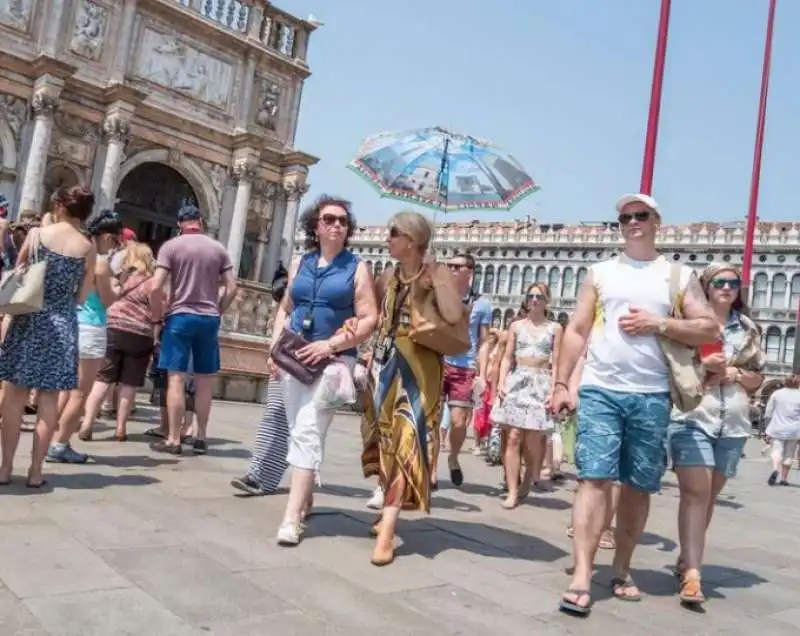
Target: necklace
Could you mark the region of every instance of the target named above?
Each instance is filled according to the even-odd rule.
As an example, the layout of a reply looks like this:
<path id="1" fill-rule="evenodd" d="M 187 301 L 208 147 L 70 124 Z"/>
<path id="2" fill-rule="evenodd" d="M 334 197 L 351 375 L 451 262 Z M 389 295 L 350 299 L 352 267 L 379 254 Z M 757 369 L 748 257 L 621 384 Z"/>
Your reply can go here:
<path id="1" fill-rule="evenodd" d="M 425 269 L 423 265 L 414 275 L 407 279 L 404 279 L 401 272 L 399 266 L 397 272 L 398 281 L 403 285 L 407 285 L 419 279 L 422 275 Z"/>

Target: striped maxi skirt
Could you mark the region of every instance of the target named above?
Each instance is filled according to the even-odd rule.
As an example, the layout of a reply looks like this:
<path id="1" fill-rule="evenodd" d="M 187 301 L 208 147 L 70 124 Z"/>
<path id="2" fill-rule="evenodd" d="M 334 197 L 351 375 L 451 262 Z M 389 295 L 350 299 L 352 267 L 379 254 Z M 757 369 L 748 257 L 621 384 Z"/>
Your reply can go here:
<path id="1" fill-rule="evenodd" d="M 266 391 L 265 406 L 255 440 L 251 464 L 247 474 L 258 483 L 261 488 L 268 492 L 274 492 L 278 487 L 288 466 L 287 461 L 289 431 L 286 413 L 284 405 L 283 386 L 280 381 L 269 381 Z"/>

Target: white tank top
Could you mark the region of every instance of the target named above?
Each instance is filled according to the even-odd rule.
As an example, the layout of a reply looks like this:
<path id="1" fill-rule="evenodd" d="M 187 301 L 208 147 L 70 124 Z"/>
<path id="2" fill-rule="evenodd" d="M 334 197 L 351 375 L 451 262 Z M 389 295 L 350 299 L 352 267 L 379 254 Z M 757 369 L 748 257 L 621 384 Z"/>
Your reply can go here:
<path id="1" fill-rule="evenodd" d="M 637 261 L 624 255 L 590 266 L 597 295 L 594 324 L 591 332 L 586 360 L 580 386 L 594 386 L 627 393 L 652 393 L 667 392 L 669 388 L 666 363 L 655 335 L 628 336 L 620 329 L 618 321 L 632 306 L 666 318 L 670 311 L 669 282 L 672 265 L 662 255 L 652 261 Z M 692 275 L 692 269 L 681 265 L 680 290 L 684 292 Z"/>

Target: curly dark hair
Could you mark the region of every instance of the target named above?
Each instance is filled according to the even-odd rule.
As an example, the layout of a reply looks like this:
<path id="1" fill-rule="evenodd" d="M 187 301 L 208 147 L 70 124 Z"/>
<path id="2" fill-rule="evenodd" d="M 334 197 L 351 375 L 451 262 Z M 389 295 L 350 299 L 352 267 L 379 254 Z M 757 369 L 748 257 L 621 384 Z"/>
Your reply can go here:
<path id="1" fill-rule="evenodd" d="M 118 214 L 112 210 L 104 209 L 95 217 L 90 220 L 86 225 L 86 233 L 90 236 L 95 237 L 104 234 L 108 234 L 119 235 L 122 230 L 122 223 Z"/>
<path id="2" fill-rule="evenodd" d="M 66 210 L 67 215 L 82 221 L 88 219 L 92 212 L 95 202 L 95 195 L 89 188 L 79 185 L 66 188 L 60 188 L 54 192 L 51 198 L 51 203 L 63 206 Z"/>
<path id="3" fill-rule="evenodd" d="M 305 209 L 300 218 L 300 223 L 305 235 L 304 246 L 307 251 L 316 250 L 319 246 L 319 242 L 316 235 L 316 228 L 319 221 L 321 211 L 326 207 L 331 206 L 339 207 L 345 210 L 348 220 L 347 232 L 344 244 L 345 248 L 349 247 L 349 240 L 355 232 L 357 228 L 356 220 L 351 211 L 352 206 L 351 202 L 340 197 L 322 194 L 315 202 Z"/>

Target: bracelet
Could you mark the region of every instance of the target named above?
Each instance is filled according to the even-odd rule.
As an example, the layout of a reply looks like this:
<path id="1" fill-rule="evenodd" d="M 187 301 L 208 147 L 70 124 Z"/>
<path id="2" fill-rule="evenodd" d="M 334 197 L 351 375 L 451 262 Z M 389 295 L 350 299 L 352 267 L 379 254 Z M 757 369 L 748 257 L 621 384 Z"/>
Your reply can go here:
<path id="1" fill-rule="evenodd" d="M 556 387 L 560 386 L 564 388 L 565 390 L 569 390 L 569 387 L 567 383 L 559 381 L 557 381 L 553 383 L 553 386 Z"/>

